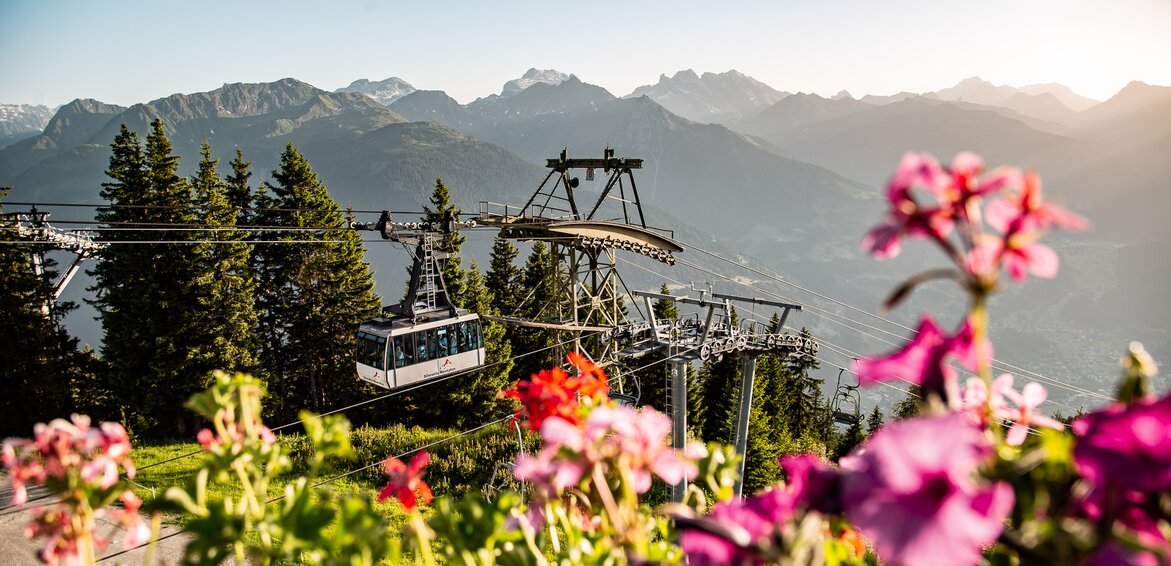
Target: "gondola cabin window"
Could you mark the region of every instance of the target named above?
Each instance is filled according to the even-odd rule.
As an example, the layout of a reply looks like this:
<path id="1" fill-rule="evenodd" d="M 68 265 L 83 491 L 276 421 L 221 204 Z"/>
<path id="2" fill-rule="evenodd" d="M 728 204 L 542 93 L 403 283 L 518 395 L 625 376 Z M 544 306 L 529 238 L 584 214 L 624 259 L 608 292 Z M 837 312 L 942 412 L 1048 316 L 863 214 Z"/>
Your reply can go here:
<path id="1" fill-rule="evenodd" d="M 386 337 L 370 334 L 363 332 L 359 332 L 358 336 L 356 357 L 358 362 L 379 369 L 385 369 L 384 360 L 386 352 L 386 346 L 387 342 Z"/>

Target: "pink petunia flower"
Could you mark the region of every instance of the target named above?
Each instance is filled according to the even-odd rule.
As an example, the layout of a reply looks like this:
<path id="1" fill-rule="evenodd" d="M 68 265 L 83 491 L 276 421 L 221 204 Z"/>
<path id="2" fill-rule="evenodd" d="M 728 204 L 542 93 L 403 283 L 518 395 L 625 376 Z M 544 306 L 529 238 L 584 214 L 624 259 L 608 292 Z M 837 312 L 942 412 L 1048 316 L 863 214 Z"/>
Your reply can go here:
<path id="1" fill-rule="evenodd" d="M 1117 405 L 1089 414 L 1074 421 L 1072 427 L 1078 439 L 1073 456 L 1080 474 L 1097 486 L 1116 486 L 1151 493 L 1171 491 L 1171 419 L 1171 393 L 1158 401 L 1143 401 L 1124 406 Z"/>
<path id="2" fill-rule="evenodd" d="M 425 504 L 429 504 L 433 498 L 432 490 L 422 479 L 429 460 L 429 453 L 422 451 L 415 454 L 408 465 L 397 458 L 389 457 L 383 462 L 384 471 L 390 478 L 389 482 L 383 487 L 378 496 L 379 502 L 394 496 L 408 511 L 415 508 L 420 500 Z"/>
<path id="3" fill-rule="evenodd" d="M 860 452 L 842 459 L 842 498 L 846 514 L 859 531 L 872 541 L 881 559 L 888 562 L 907 565 L 974 564 L 980 562 L 983 547 L 998 538 L 1014 499 L 1011 487 L 1001 482 L 990 484 L 977 483 L 974 477 L 977 467 L 992 451 L 978 424 L 973 424 L 965 414 L 950 413 L 941 416 L 925 417 L 893 422 L 874 434 Z"/>
<path id="4" fill-rule="evenodd" d="M 785 485 L 796 501 L 798 501 L 806 508 L 826 514 L 837 514 L 842 512 L 841 485 L 841 471 L 831 467 L 815 456 L 806 453 L 794 456 L 782 456 L 778 462 L 789 478 Z"/>
<path id="5" fill-rule="evenodd" d="M 719 527 L 725 536 L 693 528 L 684 528 L 680 536 L 680 544 L 691 566 L 746 566 L 766 563 L 764 558 L 759 556 L 753 546 L 768 547 L 783 526 L 792 516 L 794 506 L 792 497 L 783 489 L 774 489 L 742 500 L 736 500 L 715 505 L 705 519 L 708 524 Z"/>

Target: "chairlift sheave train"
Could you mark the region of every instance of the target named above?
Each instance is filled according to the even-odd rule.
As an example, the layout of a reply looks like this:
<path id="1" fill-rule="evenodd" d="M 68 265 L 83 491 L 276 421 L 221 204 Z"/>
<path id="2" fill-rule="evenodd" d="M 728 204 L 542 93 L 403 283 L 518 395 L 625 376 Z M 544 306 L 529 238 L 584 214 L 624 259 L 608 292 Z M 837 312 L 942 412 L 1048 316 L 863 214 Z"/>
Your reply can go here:
<path id="1" fill-rule="evenodd" d="M 435 241 L 455 230 L 474 227 L 475 221 L 462 222 L 450 218 L 438 223 L 398 223 L 392 221 L 389 212 L 385 211 L 376 223 L 352 223 L 354 229 L 379 231 L 384 239 L 415 246 L 408 293 L 401 303 L 384 307 L 380 316 L 360 324 L 356 337 L 355 360 L 358 377 L 376 386 L 393 390 L 453 373 L 474 369 L 484 365 L 486 353 L 479 315 L 454 307 L 447 292 L 440 261 L 450 254 L 435 250 Z"/>

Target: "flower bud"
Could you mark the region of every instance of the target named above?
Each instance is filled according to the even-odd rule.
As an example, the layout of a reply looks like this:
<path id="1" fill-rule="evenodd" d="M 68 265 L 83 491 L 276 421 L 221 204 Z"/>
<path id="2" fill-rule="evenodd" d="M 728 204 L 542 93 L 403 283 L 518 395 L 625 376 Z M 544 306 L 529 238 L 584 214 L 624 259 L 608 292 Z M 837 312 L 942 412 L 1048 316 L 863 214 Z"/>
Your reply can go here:
<path id="1" fill-rule="evenodd" d="M 1151 396 L 1150 380 L 1156 373 L 1157 368 L 1153 359 L 1145 350 L 1142 344 L 1136 341 L 1130 343 L 1127 354 L 1121 358 L 1120 363 L 1123 369 L 1123 378 L 1116 397 L 1121 403 L 1128 404 L 1143 401 Z"/>

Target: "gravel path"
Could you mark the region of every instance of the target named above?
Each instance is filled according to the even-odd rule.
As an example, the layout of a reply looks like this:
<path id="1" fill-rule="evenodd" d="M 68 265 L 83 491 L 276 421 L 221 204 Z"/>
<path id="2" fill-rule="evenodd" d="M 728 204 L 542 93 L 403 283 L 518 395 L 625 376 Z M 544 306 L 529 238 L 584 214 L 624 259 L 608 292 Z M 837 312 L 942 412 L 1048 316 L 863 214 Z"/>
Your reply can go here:
<path id="1" fill-rule="evenodd" d="M 42 564 L 36 555 L 41 546 L 42 540 L 31 540 L 23 537 L 23 530 L 31 519 L 30 509 L 37 505 L 44 505 L 56 501 L 54 497 L 38 486 L 29 490 L 29 504 L 17 507 L 11 504 L 13 492 L 10 478 L 6 472 L 0 474 L 0 564 L 11 566 L 30 566 Z M 122 543 L 126 531 L 114 523 L 105 522 L 99 526 L 99 531 L 111 541 L 99 558 L 99 564 L 123 564 L 132 565 L 143 564 L 147 547 L 124 553 Z M 178 564 L 188 537 L 183 533 L 158 542 L 155 552 L 155 564 Z M 159 538 L 165 537 L 178 531 L 177 527 L 163 524 Z"/>

